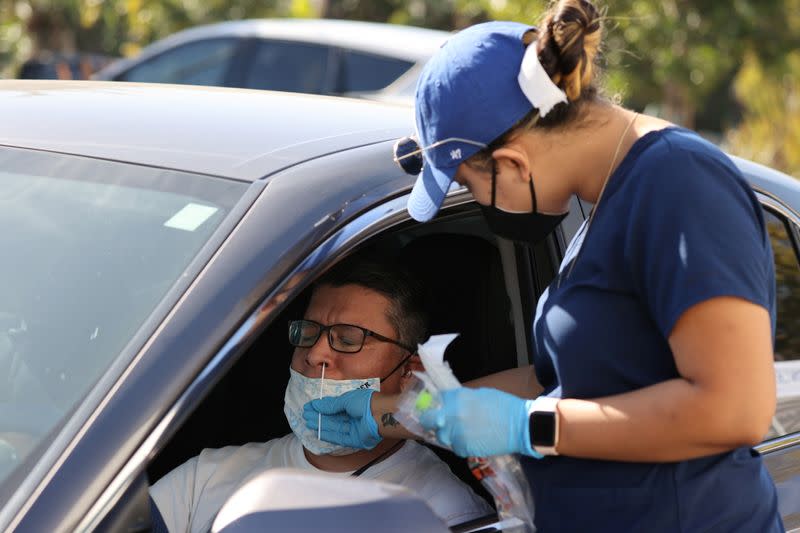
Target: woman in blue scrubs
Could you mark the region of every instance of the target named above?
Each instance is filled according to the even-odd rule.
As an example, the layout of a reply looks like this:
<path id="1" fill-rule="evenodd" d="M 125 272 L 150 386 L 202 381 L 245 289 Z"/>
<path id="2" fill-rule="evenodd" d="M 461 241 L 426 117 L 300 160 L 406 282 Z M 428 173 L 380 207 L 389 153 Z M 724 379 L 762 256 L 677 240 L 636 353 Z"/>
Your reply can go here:
<path id="1" fill-rule="evenodd" d="M 482 208 L 490 228 L 500 236 L 532 244 L 544 238 L 564 217 L 573 194 L 596 206 L 571 243 L 556 277 L 538 301 L 533 327 L 535 375 L 545 392 L 536 399 L 517 386 L 512 372 L 487 381 L 493 388 L 462 388 L 445 393 L 441 409 L 426 413 L 423 424 L 436 431 L 439 439 L 463 457 L 521 453 L 536 503 L 535 522 L 540 531 L 740 531 L 783 532 L 774 484 L 754 446 L 767 432 L 775 407 L 773 360 L 775 296 L 772 252 L 760 206 L 738 169 L 721 151 L 692 132 L 612 104 L 597 91 L 595 59 L 601 46 L 601 13 L 587 0 L 560 0 L 537 28 L 497 21 L 473 26 L 453 36 L 425 67 L 417 89 L 416 114 L 419 148 L 401 142 L 397 156 L 402 164 L 422 155 L 425 164 L 409 200 L 410 215 L 423 222 L 435 216 L 453 180 L 468 188 Z M 399 429 L 376 425 L 382 413 L 393 411 L 393 399 L 363 390 L 339 398 L 311 402 L 308 420 L 312 427 L 318 412 L 348 414 L 325 438 L 368 447 Z"/>

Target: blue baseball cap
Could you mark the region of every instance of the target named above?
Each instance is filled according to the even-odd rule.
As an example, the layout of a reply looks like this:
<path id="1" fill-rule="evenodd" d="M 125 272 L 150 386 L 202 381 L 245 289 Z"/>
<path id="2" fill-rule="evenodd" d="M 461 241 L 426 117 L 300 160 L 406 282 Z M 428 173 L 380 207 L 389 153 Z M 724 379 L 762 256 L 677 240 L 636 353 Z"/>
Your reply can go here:
<path id="1" fill-rule="evenodd" d="M 407 208 L 412 217 L 421 222 L 429 221 L 437 213 L 453 181 L 458 166 L 509 129 L 532 110 L 533 106 L 519 86 L 518 75 L 526 49 L 522 36 L 535 27 L 513 22 L 488 22 L 469 27 L 451 37 L 425 65 L 416 89 L 416 124 L 420 145 L 423 149 L 424 165 L 411 193 Z"/>

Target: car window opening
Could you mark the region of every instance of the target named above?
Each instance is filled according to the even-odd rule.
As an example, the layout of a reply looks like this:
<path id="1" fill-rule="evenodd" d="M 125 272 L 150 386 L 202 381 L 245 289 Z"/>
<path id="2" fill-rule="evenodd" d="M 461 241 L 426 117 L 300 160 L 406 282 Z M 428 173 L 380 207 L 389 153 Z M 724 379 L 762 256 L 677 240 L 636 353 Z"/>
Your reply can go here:
<path id="1" fill-rule="evenodd" d="M 393 257 L 407 265 L 425 288 L 430 334 L 458 331 L 462 334 L 448 349 L 447 358 L 459 379 L 466 381 L 518 365 L 518 346 L 502 257 L 495 238 L 488 233 L 481 218 L 472 215 L 423 226 L 411 226 L 371 239 L 354 254 L 376 254 Z M 302 315 L 308 304 L 310 296 L 308 288 L 289 303 L 215 387 L 149 465 L 148 474 L 151 484 L 176 467 L 205 449 L 267 441 L 290 434 L 283 408 L 292 350 L 286 338 L 286 323 Z M 470 472 L 465 461 L 446 451 L 436 448 L 434 452 L 448 465 L 455 475 L 491 504 L 492 499 Z M 520 358 L 526 362 L 530 356 L 526 353 Z"/>

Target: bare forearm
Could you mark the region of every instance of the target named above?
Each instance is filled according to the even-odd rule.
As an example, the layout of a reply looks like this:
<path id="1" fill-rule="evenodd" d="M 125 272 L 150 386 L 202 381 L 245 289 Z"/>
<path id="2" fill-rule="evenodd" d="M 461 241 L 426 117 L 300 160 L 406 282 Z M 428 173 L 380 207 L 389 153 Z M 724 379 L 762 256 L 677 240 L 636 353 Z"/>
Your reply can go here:
<path id="1" fill-rule="evenodd" d="M 464 386 L 472 388 L 479 388 L 484 387 L 497 389 L 523 398 L 532 399 L 539 395 L 543 390 L 536 377 L 533 366 L 529 366 L 514 368 L 481 377 L 464 383 Z"/>
<path id="2" fill-rule="evenodd" d="M 673 379 L 626 393 L 588 401 L 565 399 L 558 404 L 561 422 L 561 439 L 557 451 L 566 455 L 599 459 L 637 461 L 676 461 L 717 453 L 745 445 L 755 445 L 763 439 L 775 410 L 775 385 L 772 357 L 769 315 L 763 307 L 734 298 L 716 298 L 696 305 L 685 312 L 677 322 L 668 340 L 681 378 Z"/>
<path id="3" fill-rule="evenodd" d="M 722 452 L 744 445 L 754 445 L 764 436 L 755 434 L 746 424 L 748 413 L 734 408 L 725 399 L 725 395 L 706 390 L 683 379 L 673 379 L 668 381 L 623 394 L 592 400 L 564 399 L 558 405 L 561 426 L 558 452 L 564 455 L 586 458 L 640 462 L 662 462 L 683 460 Z"/>
<path id="4" fill-rule="evenodd" d="M 397 406 L 399 399 L 399 395 L 387 395 L 375 393 L 372 397 L 371 408 L 373 416 L 376 421 L 380 435 L 385 438 L 406 439 L 415 439 L 419 437 L 409 431 L 396 420 L 394 416 L 397 411 Z"/>

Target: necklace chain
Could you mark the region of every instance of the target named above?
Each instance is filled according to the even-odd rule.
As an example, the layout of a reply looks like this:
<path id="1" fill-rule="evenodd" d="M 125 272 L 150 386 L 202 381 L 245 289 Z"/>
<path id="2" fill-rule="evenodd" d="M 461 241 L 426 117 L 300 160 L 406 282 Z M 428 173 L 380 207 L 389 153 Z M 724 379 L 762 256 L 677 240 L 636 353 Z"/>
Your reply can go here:
<path id="1" fill-rule="evenodd" d="M 608 170 L 597 199 L 589 215 L 583 234 L 584 241 L 586 239 L 593 220 L 615 165 L 625 138 L 639 115 L 636 111 L 628 123 L 625 129 L 620 137 Z M 582 243 L 570 265 L 565 277 L 569 277 L 580 255 L 583 248 L 583 243 Z M 560 286 L 561 279 L 560 277 L 557 286 Z"/>

